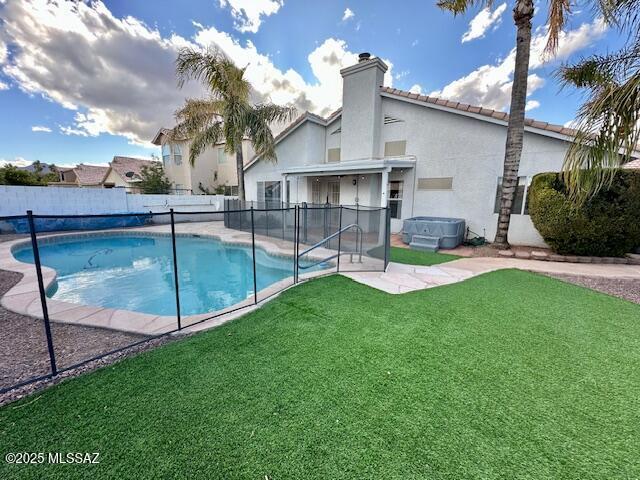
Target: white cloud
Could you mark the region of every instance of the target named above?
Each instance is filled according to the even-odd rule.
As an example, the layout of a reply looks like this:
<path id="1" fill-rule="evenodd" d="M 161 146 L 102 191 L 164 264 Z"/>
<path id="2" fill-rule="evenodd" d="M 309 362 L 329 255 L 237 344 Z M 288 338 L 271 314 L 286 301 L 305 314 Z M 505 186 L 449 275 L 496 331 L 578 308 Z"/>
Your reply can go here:
<path id="1" fill-rule="evenodd" d="M 411 47 L 414 47 L 418 45 L 419 44 L 419 40 L 417 39 L 416 39 L 411 43 Z"/>
<path id="2" fill-rule="evenodd" d="M 355 15 L 355 14 L 351 9 L 347 7 L 344 12 L 342 18 L 342 20 L 343 22 L 348 20 L 354 17 Z"/>
<path id="3" fill-rule="evenodd" d="M 165 37 L 133 17 L 115 18 L 102 2 L 60 2 L 50 3 L 46 0 L 24 0 L 20 2 L 8 2 L 0 12 L 3 27 L 0 31 L 0 42 L 11 47 L 12 55 L 0 68 L 19 88 L 30 94 L 40 95 L 76 112 L 73 121 L 59 127 L 61 132 L 68 135 L 96 136 L 104 133 L 123 136 L 133 143 L 147 147 L 160 126 L 169 126 L 174 122 L 173 114 L 184 102 L 185 98 L 202 96 L 204 92 L 200 86 L 192 83 L 179 90 L 176 85 L 175 61 L 179 47 L 205 48 L 215 43 L 240 66 L 247 67 L 246 78 L 252 83 L 257 100 L 269 99 L 280 104 L 292 103 L 300 108 L 324 115 L 340 106 L 342 86 L 340 68 L 357 63 L 357 54 L 350 51 L 343 40 L 328 37 L 309 54 L 308 60 L 315 79 L 309 82 L 293 69 L 281 70 L 250 41 L 241 43 L 227 33 L 196 24 L 196 32 L 192 40 L 176 35 Z M 392 63 L 385 59 L 390 68 L 385 78 L 385 84 L 392 85 Z"/>
<path id="4" fill-rule="evenodd" d="M 515 63 L 515 48 L 505 58 L 492 65 L 483 65 L 463 77 L 453 81 L 441 89 L 433 92 L 430 95 L 453 99 L 458 101 L 500 110 L 506 110 L 510 102 L 512 79 Z M 544 80 L 534 72 L 549 63 L 567 58 L 572 54 L 584 48 L 599 38 L 604 34 L 606 27 L 601 19 L 597 19 L 593 22 L 584 24 L 574 30 L 561 34 L 557 54 L 552 58 L 545 58 L 544 51 L 547 39 L 546 31 L 538 30 L 532 38 L 530 66 L 530 75 L 528 79 L 528 94 L 530 95 L 544 84 Z"/>
<path id="5" fill-rule="evenodd" d="M 32 126 L 31 129 L 34 132 L 42 132 L 49 133 L 52 131 L 51 128 L 44 126 Z"/>
<path id="6" fill-rule="evenodd" d="M 423 92 L 421 85 L 417 84 L 415 84 L 408 90 L 412 93 L 422 94 L 422 90 Z"/>
<path id="7" fill-rule="evenodd" d="M 540 106 L 540 102 L 536 100 L 529 100 L 526 102 L 525 111 L 529 111 L 537 108 Z"/>
<path id="8" fill-rule="evenodd" d="M 501 22 L 502 16 L 506 9 L 507 5 L 506 3 L 501 3 L 495 10 L 491 11 L 489 7 L 483 9 L 470 21 L 468 30 L 462 35 L 462 43 L 484 37 L 487 31 L 493 26 L 494 29 L 498 27 Z"/>
<path id="9" fill-rule="evenodd" d="M 324 115 L 337 108 L 341 104 L 342 90 L 342 80 L 340 74 L 340 69 L 358 62 L 357 54 L 348 50 L 346 42 L 340 39 L 328 38 L 307 56 L 312 72 L 317 80 L 315 83 L 307 83 L 298 72 L 292 69 L 283 72 L 274 66 L 270 58 L 260 53 L 252 42 L 248 41 L 243 45 L 226 33 L 211 27 L 201 28 L 194 38 L 195 43 L 203 47 L 213 44 L 217 45 L 238 65 L 246 68 L 245 76 L 251 83 L 256 93 L 264 99 L 268 98 L 275 103 L 282 104 L 293 103 L 301 109 Z M 392 62 L 385 60 L 389 67 L 385 77 L 385 85 L 392 85 Z"/>
<path id="10" fill-rule="evenodd" d="M 0 158 L 0 167 L 2 167 L 6 166 L 10 164 L 17 167 L 25 167 L 30 165 L 34 162 L 33 161 L 27 160 L 22 157 L 16 157 L 12 160 L 8 160 L 3 158 Z"/>
<path id="11" fill-rule="evenodd" d="M 234 19 L 234 26 L 238 31 L 256 33 L 260 27 L 264 17 L 274 14 L 283 6 L 284 0 L 220 0 L 220 5 L 222 8 L 231 7 L 231 13 Z"/>
<path id="12" fill-rule="evenodd" d="M 9 89 L 9 85 L 7 83 L 0 81 L 0 91 L 7 90 Z"/>

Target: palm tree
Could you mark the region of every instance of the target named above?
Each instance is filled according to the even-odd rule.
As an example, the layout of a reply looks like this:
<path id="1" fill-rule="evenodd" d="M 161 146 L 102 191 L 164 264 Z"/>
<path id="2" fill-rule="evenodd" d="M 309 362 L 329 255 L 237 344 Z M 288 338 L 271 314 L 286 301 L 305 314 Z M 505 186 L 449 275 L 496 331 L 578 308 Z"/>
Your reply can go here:
<path id="1" fill-rule="evenodd" d="M 508 248 L 508 232 L 511 214 L 511 210 L 517 188 L 519 164 L 523 145 L 525 111 L 531 39 L 531 23 L 534 13 L 534 0 L 515 0 L 513 11 L 513 17 L 516 27 L 516 53 L 505 151 L 498 222 L 494 245 L 499 248 Z M 549 36 L 546 48 L 547 53 L 554 54 L 557 48 L 559 35 L 565 25 L 566 15 L 570 10 L 570 0 L 549 0 L 548 27 Z M 451 12 L 455 15 L 463 13 L 476 5 L 483 7 L 488 7 L 492 4 L 491 0 L 441 0 L 436 4 L 441 8 Z"/>
<path id="2" fill-rule="evenodd" d="M 588 92 L 587 99 L 579 111 L 575 140 L 568 151 L 563 168 L 563 177 L 571 198 L 579 204 L 594 196 L 600 189 L 610 184 L 620 166 L 630 160 L 640 141 L 640 0 L 601 0 L 605 20 L 622 32 L 628 32 L 627 43 L 619 51 L 603 55 L 593 55 L 574 64 L 560 69 L 559 76 L 565 84 L 584 89 Z"/>
<path id="3" fill-rule="evenodd" d="M 183 88 L 185 81 L 194 80 L 201 82 L 208 91 L 209 97 L 202 99 L 188 99 L 183 107 L 176 112 L 177 124 L 170 136 L 170 141 L 191 140 L 189 155 L 189 161 L 193 165 L 200 154 L 208 147 L 224 141 L 226 153 L 235 154 L 238 180 L 238 198 L 245 201 L 244 177 L 243 140 L 247 137 L 251 142 L 257 155 L 266 160 L 277 161 L 274 138 L 270 128 L 270 124 L 292 120 L 297 111 L 294 107 L 277 105 L 268 103 L 254 105 L 250 101 L 251 84 L 244 78 L 245 69 L 238 68 L 227 56 L 217 49 L 202 52 L 189 48 L 184 48 L 179 51 L 176 66 L 179 87 Z"/>

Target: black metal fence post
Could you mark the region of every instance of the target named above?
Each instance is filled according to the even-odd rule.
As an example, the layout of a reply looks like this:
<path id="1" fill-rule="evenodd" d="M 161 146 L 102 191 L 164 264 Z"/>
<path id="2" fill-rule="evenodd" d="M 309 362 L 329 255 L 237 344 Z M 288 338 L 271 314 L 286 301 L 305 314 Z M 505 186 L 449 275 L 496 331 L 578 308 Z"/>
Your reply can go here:
<path id="1" fill-rule="evenodd" d="M 340 270 L 340 258 L 341 244 L 342 216 L 343 208 L 340 204 L 339 217 L 338 238 L 338 243 L 337 270 L 338 274 Z"/>
<path id="2" fill-rule="evenodd" d="M 296 204 L 295 209 L 295 217 L 294 224 L 295 222 L 294 231 L 294 283 L 298 283 L 299 265 L 299 257 L 300 229 L 300 209 Z"/>
<path id="3" fill-rule="evenodd" d="M 35 228 L 35 224 L 32 211 L 28 209 L 27 213 L 35 265 L 38 283 L 41 304 L 45 329 L 46 338 L 51 370 L 53 376 L 57 375 L 57 369 L 54 349 L 53 345 L 51 329 L 47 305 L 46 296 L 42 272 L 38 246 Z"/>
<path id="4" fill-rule="evenodd" d="M 386 271 L 389 262 L 390 248 L 390 214 L 389 207 L 385 207 L 385 237 L 384 260 L 384 270 Z"/>
<path id="5" fill-rule="evenodd" d="M 177 257 L 176 240 L 175 229 L 174 212 L 173 208 L 170 209 L 171 229 L 172 245 L 173 259 L 174 281 L 175 286 L 176 306 L 177 320 L 178 326 L 178 330 L 181 330 L 181 317 L 179 293 L 179 280 L 177 262 Z"/>
<path id="6" fill-rule="evenodd" d="M 304 212 L 303 216 L 304 216 L 303 238 L 304 238 L 303 242 L 307 244 L 308 236 L 307 238 L 308 232 L 308 206 L 306 202 L 303 203 Z M 298 228 L 300 228 L 300 222 L 298 219 Z"/>
<path id="7" fill-rule="evenodd" d="M 254 304 L 258 304 L 257 289 L 257 283 L 256 266 L 255 243 L 255 239 L 254 216 L 254 209 L 252 204 L 251 206 L 251 222 L 252 244 L 252 248 L 253 270 L 254 297 Z"/>

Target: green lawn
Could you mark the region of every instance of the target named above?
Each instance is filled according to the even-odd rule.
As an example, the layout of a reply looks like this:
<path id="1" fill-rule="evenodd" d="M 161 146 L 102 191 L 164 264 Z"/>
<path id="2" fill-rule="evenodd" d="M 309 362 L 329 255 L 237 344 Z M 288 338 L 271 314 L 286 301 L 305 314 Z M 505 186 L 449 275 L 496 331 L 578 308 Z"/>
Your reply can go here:
<path id="1" fill-rule="evenodd" d="M 390 261 L 398 263 L 417 265 L 435 265 L 462 258 L 456 255 L 437 253 L 439 252 L 430 252 L 414 250 L 398 247 L 390 247 Z"/>
<path id="2" fill-rule="evenodd" d="M 101 452 L 100 465 L 58 465 L 12 466 L 0 462 L 0 478 L 91 478 L 322 479 L 545 479 L 592 479 L 639 478 L 640 469 L 640 306 L 547 278 L 520 271 L 501 271 L 477 277 L 459 284 L 393 296 L 336 276 L 319 279 L 289 290 L 259 310 L 219 328 L 155 350 L 60 385 L 21 402 L 0 409 L 0 451 L 5 452 Z"/>

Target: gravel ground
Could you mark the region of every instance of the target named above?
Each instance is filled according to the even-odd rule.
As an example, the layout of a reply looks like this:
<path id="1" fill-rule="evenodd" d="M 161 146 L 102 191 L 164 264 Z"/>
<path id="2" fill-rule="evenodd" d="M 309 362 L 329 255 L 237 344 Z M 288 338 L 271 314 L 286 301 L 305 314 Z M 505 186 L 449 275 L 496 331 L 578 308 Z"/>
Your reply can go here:
<path id="1" fill-rule="evenodd" d="M 604 293 L 631 301 L 640 305 L 640 280 L 632 279 L 617 279 L 594 277 L 568 275 L 554 274 L 546 274 L 549 276 L 571 283 L 579 285 Z"/>
<path id="2" fill-rule="evenodd" d="M 0 306 L 0 389 L 43 375 L 50 374 L 50 366 L 43 321 L 11 312 Z M 103 329 L 57 323 L 52 323 L 52 334 L 57 364 L 59 369 L 71 366 L 100 354 L 124 347 L 148 337 Z M 0 297 L 20 280 L 22 274 L 0 270 Z M 5 396 L 12 398 L 20 392 L 13 395 L 9 392 L 0 396 L 1 405 Z M 123 354 L 117 354 L 112 361 L 122 358 Z"/>

